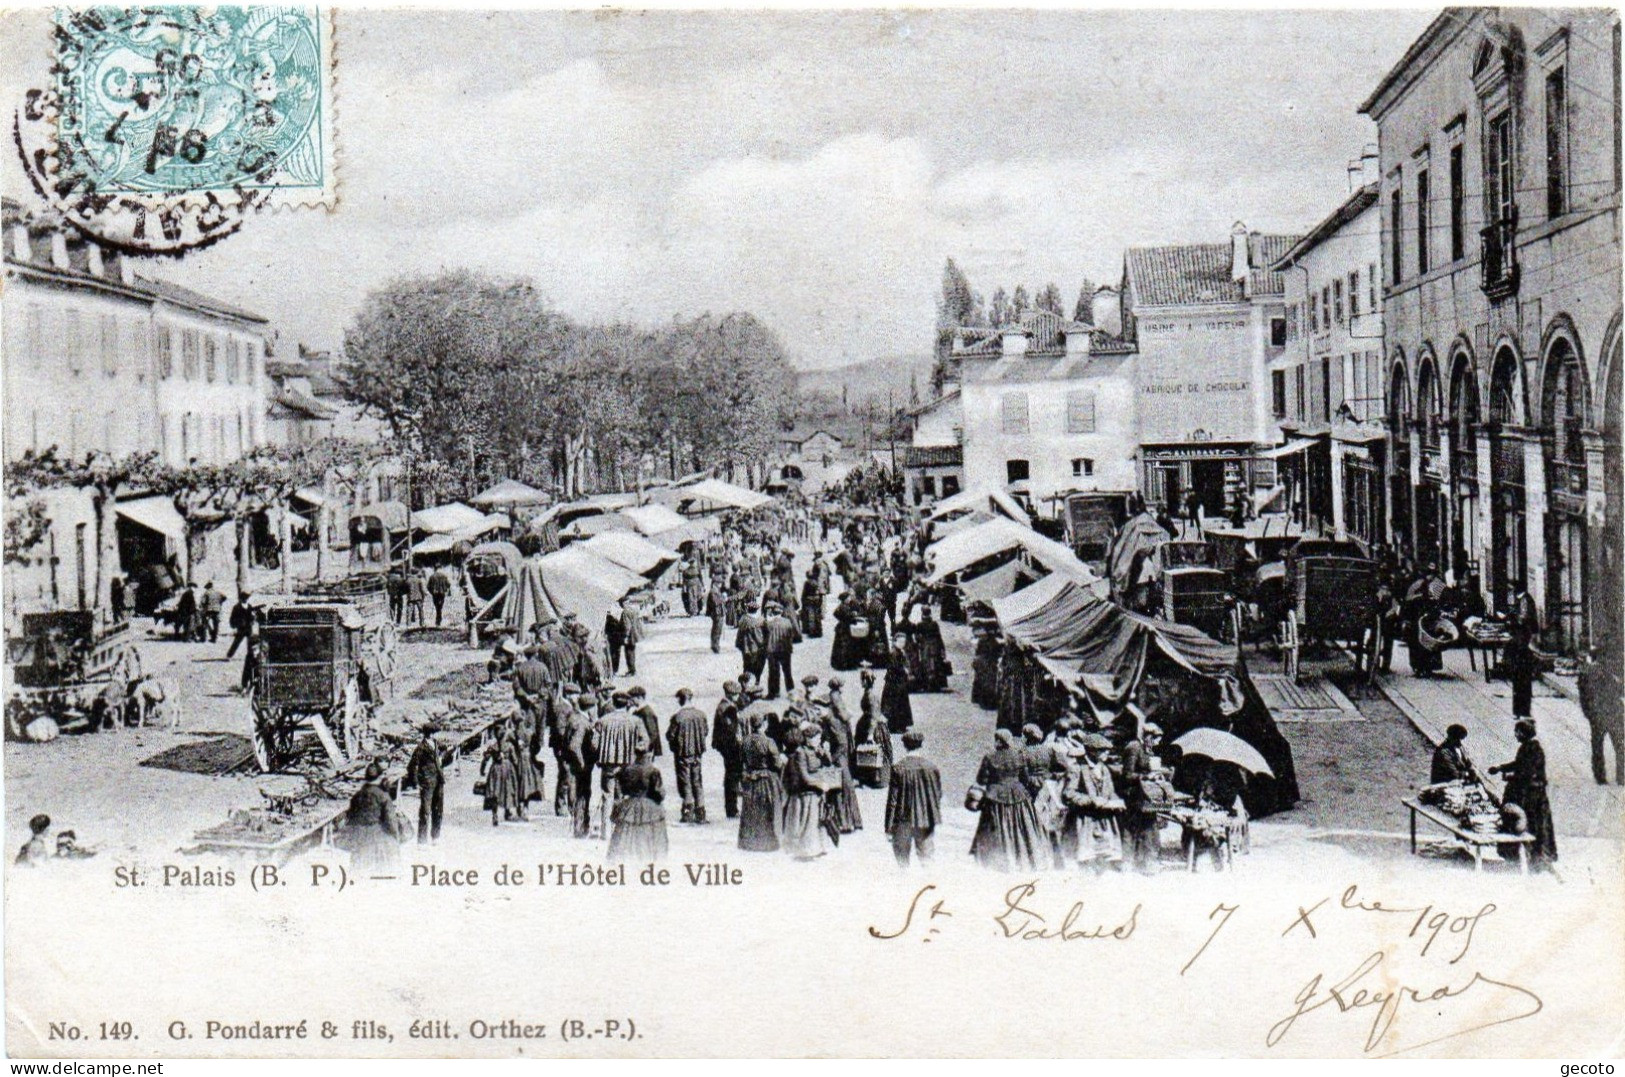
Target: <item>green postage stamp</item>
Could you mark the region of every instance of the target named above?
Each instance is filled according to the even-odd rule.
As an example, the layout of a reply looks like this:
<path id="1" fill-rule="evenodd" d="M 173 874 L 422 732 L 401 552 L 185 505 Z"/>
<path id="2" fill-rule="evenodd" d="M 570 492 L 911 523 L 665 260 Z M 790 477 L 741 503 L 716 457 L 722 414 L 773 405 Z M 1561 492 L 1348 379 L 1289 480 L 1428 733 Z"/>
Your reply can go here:
<path id="1" fill-rule="evenodd" d="M 76 222 L 108 239 L 147 249 L 184 249 L 209 242 L 243 212 L 265 206 L 331 204 L 335 194 L 331 43 L 328 13 L 312 6 L 174 7 L 58 9 L 54 22 L 54 86 L 31 97 L 23 118 L 41 147 L 28 163 L 36 185 Z"/>

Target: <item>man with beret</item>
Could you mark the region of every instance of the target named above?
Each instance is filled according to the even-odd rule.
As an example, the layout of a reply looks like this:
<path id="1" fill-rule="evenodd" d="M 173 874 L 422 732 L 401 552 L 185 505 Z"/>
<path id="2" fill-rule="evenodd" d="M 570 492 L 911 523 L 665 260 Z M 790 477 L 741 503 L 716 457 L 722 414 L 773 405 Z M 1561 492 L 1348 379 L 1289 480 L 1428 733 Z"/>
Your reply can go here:
<path id="1" fill-rule="evenodd" d="M 748 611 L 739 618 L 736 632 L 735 647 L 741 654 L 744 672 L 754 679 L 760 679 L 767 660 L 766 639 L 764 634 L 765 622 L 756 604 L 752 602 Z"/>
<path id="2" fill-rule="evenodd" d="M 681 799 L 681 822 L 701 824 L 706 823 L 703 787 L 702 760 L 707 747 L 706 738 L 706 718 L 703 712 L 691 705 L 693 692 L 684 686 L 675 695 L 680 708 L 671 719 L 667 733 L 667 739 L 673 753 L 678 791 Z"/>
<path id="3" fill-rule="evenodd" d="M 929 863 L 934 853 L 934 831 L 940 822 L 941 778 L 939 769 L 920 754 L 924 739 L 919 730 L 910 730 L 901 736 L 906 755 L 892 767 L 885 814 L 885 824 L 899 868 L 907 868 L 912 854 L 916 854 L 922 864 Z"/>
<path id="4" fill-rule="evenodd" d="M 407 767 L 408 777 L 419 793 L 419 809 L 417 827 L 417 841 L 420 845 L 430 841 L 438 842 L 442 824 L 444 797 L 444 773 L 436 740 L 434 726 L 426 724 L 422 729 L 422 738 L 414 750 Z"/>
<path id="5" fill-rule="evenodd" d="M 743 705 L 741 685 L 733 680 L 723 683 L 723 695 L 714 712 L 710 746 L 722 757 L 724 768 L 724 805 L 727 818 L 736 818 L 739 811 L 739 801 L 742 778 L 742 749 L 744 737 L 740 712 Z"/>
<path id="6" fill-rule="evenodd" d="M 616 691 L 611 695 L 612 708 L 598 719 L 589 733 L 587 757 L 600 769 L 601 811 L 605 821 L 619 796 L 618 778 L 622 769 L 635 763 L 640 753 L 649 750 L 649 735 L 643 721 L 630 711 L 631 696 L 626 691 Z M 598 833 L 605 833 L 601 825 Z"/>
<path id="7" fill-rule="evenodd" d="M 800 639 L 800 633 L 795 621 L 785 614 L 782 607 L 776 603 L 768 605 L 769 615 L 764 623 L 762 633 L 768 671 L 767 699 L 775 699 L 779 697 L 781 685 L 787 690 L 793 687 L 792 660 L 793 645 Z"/>
<path id="8" fill-rule="evenodd" d="M 663 753 L 658 716 L 647 700 L 647 691 L 641 686 L 635 685 L 628 688 L 629 705 L 633 712 L 644 724 L 650 743 L 649 753 L 652 758 L 659 758 Z"/>

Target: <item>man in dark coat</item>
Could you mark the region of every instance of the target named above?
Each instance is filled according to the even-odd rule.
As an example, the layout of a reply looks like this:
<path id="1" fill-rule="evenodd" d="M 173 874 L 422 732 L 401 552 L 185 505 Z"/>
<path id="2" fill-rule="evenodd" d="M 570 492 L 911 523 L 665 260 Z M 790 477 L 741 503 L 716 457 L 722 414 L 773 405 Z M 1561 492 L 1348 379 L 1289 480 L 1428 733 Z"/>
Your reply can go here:
<path id="1" fill-rule="evenodd" d="M 228 624 L 233 632 L 233 639 L 226 654 L 227 659 L 233 658 L 239 646 L 246 644 L 251 633 L 254 621 L 254 609 L 251 603 L 251 594 L 245 591 L 241 593 L 228 618 Z"/>
<path id="2" fill-rule="evenodd" d="M 420 845 L 430 841 L 438 842 L 442 823 L 444 800 L 444 774 L 433 726 L 425 725 L 422 730 L 422 739 L 414 750 L 407 767 L 407 775 L 419 793 L 419 808 L 417 828 L 417 841 Z"/>
<path id="3" fill-rule="evenodd" d="M 436 627 L 442 627 L 445 601 L 452 590 L 452 581 L 449 573 L 444 566 L 438 566 L 430 576 L 427 582 L 426 589 L 434 606 Z"/>
<path id="4" fill-rule="evenodd" d="M 623 630 L 622 647 L 629 676 L 637 676 L 636 653 L 637 647 L 644 637 L 644 630 L 640 611 L 635 605 L 627 604 L 622 606 L 621 621 Z M 660 753 L 657 740 L 654 753 L 657 757 Z"/>
<path id="5" fill-rule="evenodd" d="M 188 584 L 182 593 L 177 603 L 174 616 L 175 638 L 185 641 L 191 641 L 196 637 L 199 613 L 197 594 L 193 585 Z"/>
<path id="6" fill-rule="evenodd" d="M 702 711 L 690 705 L 693 694 L 686 686 L 675 693 L 680 708 L 673 716 L 668 726 L 667 739 L 674 758 L 677 788 L 682 803 L 680 822 L 702 824 L 706 822 L 703 790 L 702 759 L 707 747 L 706 718 Z"/>
<path id="7" fill-rule="evenodd" d="M 607 612 L 604 627 L 604 634 L 609 656 L 610 675 L 619 676 L 626 637 L 626 630 L 623 608 L 618 603 L 611 606 Z M 628 665 L 631 666 L 632 660 L 628 656 Z"/>
<path id="8" fill-rule="evenodd" d="M 735 647 L 741 653 L 744 672 L 757 679 L 761 678 L 766 661 L 766 642 L 764 634 L 765 621 L 753 603 L 749 610 L 739 618 L 736 632 Z"/>
<path id="9" fill-rule="evenodd" d="M 1477 776 L 1475 767 L 1465 752 L 1463 743 L 1467 735 L 1467 729 L 1459 724 L 1452 724 L 1447 727 L 1445 740 L 1437 746 L 1433 755 L 1430 770 L 1430 785 L 1456 781 L 1476 780 Z"/>
<path id="10" fill-rule="evenodd" d="M 1155 872 L 1159 851 L 1158 823 L 1155 810 L 1149 806 L 1140 782 L 1152 774 L 1151 758 L 1161 731 L 1156 725 L 1146 722 L 1139 736 L 1125 743 L 1121 757 L 1122 797 L 1126 806 L 1121 828 L 1125 847 L 1125 858 L 1134 869 L 1143 873 Z"/>
<path id="11" fill-rule="evenodd" d="M 769 606 L 769 615 L 763 626 L 764 649 L 768 668 L 768 699 L 778 699 L 781 686 L 787 691 L 793 687 L 792 658 L 794 643 L 800 639 L 800 633 L 794 621 L 779 606 Z"/>
<path id="12" fill-rule="evenodd" d="M 922 864 L 930 862 L 934 853 L 934 831 L 940 823 L 941 777 L 939 769 L 920 754 L 924 739 L 920 731 L 912 730 L 903 736 L 904 758 L 893 766 L 886 802 L 885 825 L 899 867 L 907 868 L 912 854 L 916 854 Z"/>
<path id="13" fill-rule="evenodd" d="M 736 818 L 739 810 L 739 800 L 742 777 L 742 752 L 743 737 L 739 735 L 741 723 L 739 712 L 742 705 L 740 685 L 732 680 L 723 684 L 723 695 L 714 712 L 711 740 L 711 746 L 722 756 L 724 768 L 724 805 L 727 818 Z"/>
<path id="14" fill-rule="evenodd" d="M 1512 687 L 1514 718 L 1528 718 L 1532 716 L 1533 683 L 1540 673 L 1540 661 L 1535 651 L 1541 628 L 1539 613 L 1532 597 L 1520 585 L 1511 607 L 1508 626 L 1510 637 L 1503 649 L 1502 668 Z"/>
<path id="15" fill-rule="evenodd" d="M 1605 741 L 1613 744 L 1616 784 L 1625 785 L 1625 699 L 1621 692 L 1620 672 L 1617 665 L 1619 649 L 1606 639 L 1589 651 L 1579 671 L 1578 684 L 1581 708 L 1590 726 L 1592 768 L 1596 782 L 1604 785 L 1607 781 Z"/>
<path id="16" fill-rule="evenodd" d="M 1557 857 L 1555 830 L 1550 807 L 1544 750 L 1536 736 L 1535 724 L 1532 720 L 1522 719 L 1515 722 L 1514 729 L 1519 745 L 1513 761 L 1489 768 L 1491 774 L 1499 773 L 1505 776 L 1503 803 L 1516 805 L 1524 811 L 1528 832 L 1536 838 L 1530 849 L 1532 862 L 1537 869 L 1549 866 Z"/>
<path id="17" fill-rule="evenodd" d="M 663 755 L 658 716 L 647 700 L 647 691 L 641 686 L 634 685 L 628 689 L 629 705 L 635 715 L 643 722 L 649 741 L 648 751 L 653 759 Z"/>
<path id="18" fill-rule="evenodd" d="M 685 615 L 694 616 L 702 612 L 702 603 L 704 595 L 703 581 L 703 569 L 698 556 L 690 556 L 684 560 L 682 568 L 682 597 Z"/>
<path id="19" fill-rule="evenodd" d="M 569 796 L 574 838 L 585 838 L 590 835 L 593 758 L 591 750 L 591 733 L 596 720 L 597 697 L 583 692 L 576 699 L 575 706 L 565 718 L 562 726 L 564 757 L 561 761 L 561 781 L 565 772 L 569 773 Z"/>
<path id="20" fill-rule="evenodd" d="M 727 617 L 728 597 L 720 579 L 714 576 L 710 588 L 705 597 L 704 611 L 710 622 L 710 646 L 713 654 L 720 654 L 724 625 Z"/>

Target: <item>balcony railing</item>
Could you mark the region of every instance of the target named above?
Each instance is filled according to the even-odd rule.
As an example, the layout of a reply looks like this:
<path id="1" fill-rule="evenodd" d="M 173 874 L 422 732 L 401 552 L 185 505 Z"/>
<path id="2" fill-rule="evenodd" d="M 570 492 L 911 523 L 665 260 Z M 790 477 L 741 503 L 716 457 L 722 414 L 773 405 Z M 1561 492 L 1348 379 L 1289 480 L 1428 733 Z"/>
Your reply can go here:
<path id="1" fill-rule="evenodd" d="M 1482 229 L 1481 288 L 1492 301 L 1501 301 L 1517 292 L 1519 275 L 1516 246 L 1518 214 L 1516 206 L 1512 206 L 1505 217 Z"/>

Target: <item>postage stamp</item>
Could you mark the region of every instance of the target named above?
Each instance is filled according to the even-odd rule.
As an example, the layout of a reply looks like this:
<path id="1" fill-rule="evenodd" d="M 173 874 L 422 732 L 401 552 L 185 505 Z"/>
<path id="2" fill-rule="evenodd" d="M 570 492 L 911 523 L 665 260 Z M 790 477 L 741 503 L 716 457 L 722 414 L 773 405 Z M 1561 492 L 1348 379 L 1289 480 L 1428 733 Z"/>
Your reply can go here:
<path id="1" fill-rule="evenodd" d="M 17 140 L 33 184 L 70 220 L 98 239 L 145 253 L 173 253 L 210 244 L 231 233 L 243 213 L 267 206 L 331 206 L 336 194 L 332 98 L 331 29 L 326 13 L 314 7 L 255 6 L 202 8 L 178 6 L 60 9 L 54 17 L 52 87 L 30 93 L 17 120 Z"/>

